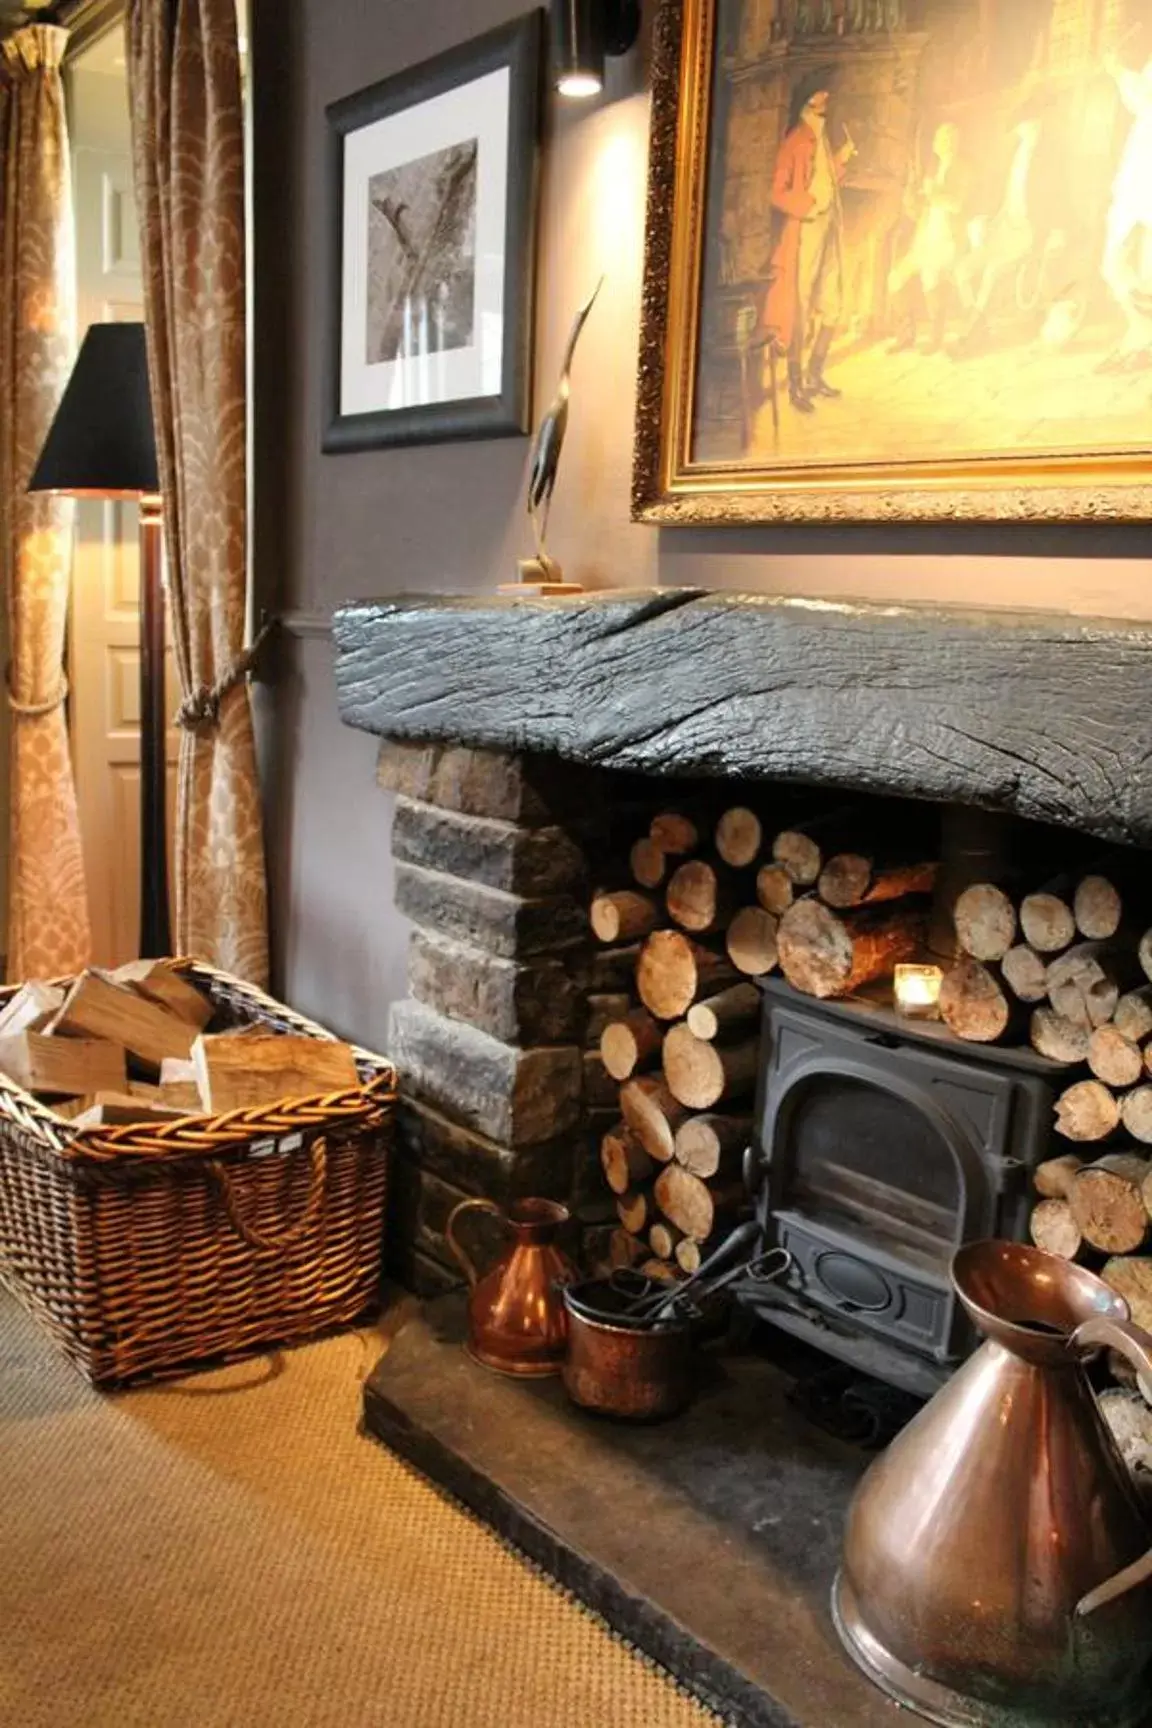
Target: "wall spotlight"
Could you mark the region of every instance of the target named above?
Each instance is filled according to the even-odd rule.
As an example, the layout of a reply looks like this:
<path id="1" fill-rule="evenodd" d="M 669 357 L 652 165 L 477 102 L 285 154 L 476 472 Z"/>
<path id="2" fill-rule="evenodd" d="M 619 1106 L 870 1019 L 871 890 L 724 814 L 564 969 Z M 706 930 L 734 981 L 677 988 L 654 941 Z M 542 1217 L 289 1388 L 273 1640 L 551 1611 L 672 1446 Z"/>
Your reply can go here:
<path id="1" fill-rule="evenodd" d="M 554 86 L 560 94 L 577 100 L 597 95 L 603 88 L 606 55 L 618 56 L 626 53 L 636 41 L 640 23 L 640 0 L 552 0 L 551 14 Z"/>

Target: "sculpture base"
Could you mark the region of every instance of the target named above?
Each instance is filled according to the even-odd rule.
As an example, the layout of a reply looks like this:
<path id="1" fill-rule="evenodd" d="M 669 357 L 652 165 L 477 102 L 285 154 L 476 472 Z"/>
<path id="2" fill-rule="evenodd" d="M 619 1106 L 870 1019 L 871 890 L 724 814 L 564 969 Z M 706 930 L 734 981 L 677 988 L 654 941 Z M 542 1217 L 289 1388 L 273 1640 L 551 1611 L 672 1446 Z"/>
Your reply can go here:
<path id="1" fill-rule="evenodd" d="M 526 558 L 518 561 L 518 580 L 513 583 L 500 584 L 497 591 L 502 594 L 535 596 L 570 595 L 585 592 L 581 584 L 566 581 L 563 576 L 562 567 L 549 558 Z"/>

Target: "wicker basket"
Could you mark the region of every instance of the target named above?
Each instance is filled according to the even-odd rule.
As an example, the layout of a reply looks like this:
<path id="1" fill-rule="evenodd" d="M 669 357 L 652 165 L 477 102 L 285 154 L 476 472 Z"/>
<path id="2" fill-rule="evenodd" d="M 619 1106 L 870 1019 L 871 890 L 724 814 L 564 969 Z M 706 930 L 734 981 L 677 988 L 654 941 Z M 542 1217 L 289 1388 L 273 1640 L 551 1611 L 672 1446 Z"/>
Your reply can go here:
<path id="1" fill-rule="evenodd" d="M 186 1370 L 194 1364 L 278 1342 L 290 1343 L 365 1316 L 379 1301 L 387 1159 L 395 1094 L 395 1072 L 385 1060 L 356 1049 L 359 1088 L 227 1113 L 80 1131 L 0 1075 L 0 1276 L 48 1327 L 92 1383 L 104 1385 Z M 197 962 L 168 962 L 210 996 L 216 1008 L 212 1029 L 257 1022 L 275 1031 L 329 1036 L 260 991 Z"/>

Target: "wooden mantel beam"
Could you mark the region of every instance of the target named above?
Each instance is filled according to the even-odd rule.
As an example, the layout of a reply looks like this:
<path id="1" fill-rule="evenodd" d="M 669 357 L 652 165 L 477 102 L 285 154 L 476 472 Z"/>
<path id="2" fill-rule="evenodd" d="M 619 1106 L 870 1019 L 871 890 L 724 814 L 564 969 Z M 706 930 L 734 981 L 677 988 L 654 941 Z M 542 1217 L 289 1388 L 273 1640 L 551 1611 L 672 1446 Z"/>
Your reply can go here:
<path id="1" fill-rule="evenodd" d="M 748 777 L 968 803 L 1079 829 L 1112 840 L 1152 846 L 1152 627 L 1042 613 L 810 601 L 681 589 L 601 592 L 560 599 L 400 597 L 348 604 L 334 618 L 339 706 L 345 723 L 390 738 L 426 743 L 452 741 L 510 752 L 550 752 L 570 760 L 649 773 Z"/>

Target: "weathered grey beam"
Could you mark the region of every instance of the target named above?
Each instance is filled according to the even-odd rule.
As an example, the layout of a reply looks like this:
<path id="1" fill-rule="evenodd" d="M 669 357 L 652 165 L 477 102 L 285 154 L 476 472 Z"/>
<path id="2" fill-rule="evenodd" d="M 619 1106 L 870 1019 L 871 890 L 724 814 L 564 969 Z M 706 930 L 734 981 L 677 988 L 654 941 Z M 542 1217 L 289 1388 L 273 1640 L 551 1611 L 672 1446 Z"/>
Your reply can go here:
<path id="1" fill-rule="evenodd" d="M 817 602 L 673 590 L 592 594 L 561 600 L 404 598 L 349 604 L 334 617 L 339 701 L 344 721 L 382 736 L 424 744 L 448 741 L 513 752 L 549 752 L 574 761 L 649 772 L 751 777 L 967 802 L 1087 831 L 1107 839 L 1152 845 L 1152 628 L 1038 613 Z"/>

